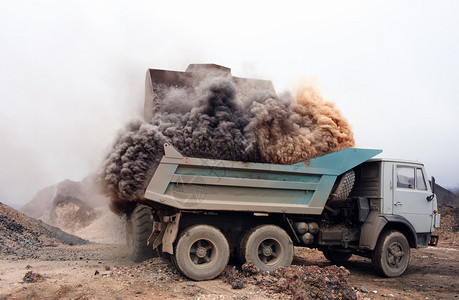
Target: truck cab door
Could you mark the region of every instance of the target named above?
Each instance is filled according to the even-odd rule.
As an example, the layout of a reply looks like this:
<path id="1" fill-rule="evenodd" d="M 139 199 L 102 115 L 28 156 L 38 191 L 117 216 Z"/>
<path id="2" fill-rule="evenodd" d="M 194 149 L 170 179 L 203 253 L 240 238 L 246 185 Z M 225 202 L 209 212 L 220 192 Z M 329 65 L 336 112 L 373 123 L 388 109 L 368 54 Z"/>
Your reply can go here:
<path id="1" fill-rule="evenodd" d="M 427 197 L 432 194 L 426 181 L 426 177 L 422 165 L 398 164 L 394 164 L 393 176 L 393 214 L 402 216 L 408 220 L 413 226 L 417 233 L 424 233 L 431 232 L 433 213 L 433 201 L 428 202 Z"/>

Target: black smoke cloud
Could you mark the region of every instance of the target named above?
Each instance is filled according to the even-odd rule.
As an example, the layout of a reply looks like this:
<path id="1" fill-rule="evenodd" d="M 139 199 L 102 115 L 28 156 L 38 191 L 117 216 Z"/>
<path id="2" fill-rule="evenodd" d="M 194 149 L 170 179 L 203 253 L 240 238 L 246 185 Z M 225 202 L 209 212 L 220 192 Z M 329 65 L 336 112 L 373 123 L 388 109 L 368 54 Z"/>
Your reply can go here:
<path id="1" fill-rule="evenodd" d="M 100 176 L 105 192 L 111 199 L 111 209 L 120 215 L 131 210 L 136 200 L 142 198 L 146 188 L 164 152 L 163 146 L 166 142 L 171 144 L 185 156 L 218 159 L 270 163 L 292 164 L 346 148 L 354 145 L 353 134 L 347 121 L 331 103 L 324 101 L 312 88 L 304 87 L 299 90 L 296 99 L 286 94 L 280 98 L 267 91 L 253 92 L 238 98 L 236 86 L 231 78 L 213 78 L 204 80 L 197 88 L 175 88 L 163 87 L 156 100 L 153 120 L 131 122 L 118 136 L 102 165 Z"/>

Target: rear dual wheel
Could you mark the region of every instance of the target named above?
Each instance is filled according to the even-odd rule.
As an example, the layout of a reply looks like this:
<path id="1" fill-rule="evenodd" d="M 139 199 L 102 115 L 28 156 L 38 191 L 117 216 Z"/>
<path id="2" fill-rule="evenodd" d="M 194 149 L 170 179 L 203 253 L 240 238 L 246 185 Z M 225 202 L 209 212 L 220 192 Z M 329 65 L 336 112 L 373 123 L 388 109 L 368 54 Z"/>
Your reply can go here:
<path id="1" fill-rule="evenodd" d="M 208 225 L 196 225 L 186 229 L 180 236 L 176 245 L 174 254 L 172 258 L 178 270 L 187 277 L 194 280 L 209 280 L 218 276 L 224 269 L 228 262 L 230 255 L 229 245 L 225 236 L 215 227 Z"/>
<path id="2" fill-rule="evenodd" d="M 293 243 L 288 234 L 281 227 L 274 225 L 260 225 L 248 231 L 242 240 L 240 246 L 240 255 L 243 262 L 251 262 L 260 269 L 261 272 L 267 271 L 272 272 L 279 267 L 286 267 L 290 265 L 293 259 L 294 251 Z"/>

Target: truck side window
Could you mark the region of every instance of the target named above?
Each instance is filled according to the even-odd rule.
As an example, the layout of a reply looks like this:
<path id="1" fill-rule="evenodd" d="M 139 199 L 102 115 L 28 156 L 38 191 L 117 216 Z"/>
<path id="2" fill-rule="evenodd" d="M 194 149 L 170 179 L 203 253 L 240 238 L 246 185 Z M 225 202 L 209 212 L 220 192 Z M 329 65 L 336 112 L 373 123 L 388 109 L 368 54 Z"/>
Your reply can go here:
<path id="1" fill-rule="evenodd" d="M 427 190 L 426 184 L 425 182 L 424 175 L 422 171 L 422 169 L 418 168 L 416 170 L 416 188 L 419 190 Z"/>
<path id="2" fill-rule="evenodd" d="M 397 187 L 400 188 L 405 188 L 414 189 L 415 179 L 415 174 L 414 170 L 416 170 L 412 167 L 397 167 Z"/>

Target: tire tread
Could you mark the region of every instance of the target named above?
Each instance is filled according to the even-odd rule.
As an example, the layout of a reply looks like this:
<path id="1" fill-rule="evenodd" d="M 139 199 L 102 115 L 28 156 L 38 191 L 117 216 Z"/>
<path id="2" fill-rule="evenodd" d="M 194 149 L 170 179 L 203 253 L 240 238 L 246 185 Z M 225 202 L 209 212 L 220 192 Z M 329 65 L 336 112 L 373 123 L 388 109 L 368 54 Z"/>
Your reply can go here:
<path id="1" fill-rule="evenodd" d="M 129 255 L 132 260 L 136 262 L 140 262 L 153 257 L 156 256 L 156 252 L 149 246 L 147 246 L 147 240 L 151 233 L 153 226 L 153 221 L 150 217 L 151 213 L 151 209 L 147 206 L 138 204 L 131 214 L 128 218 L 126 226 L 126 237 L 128 248 Z M 132 222 L 133 231 L 134 231 L 133 243 L 131 245 L 128 233 L 129 235 L 129 222 Z"/>

